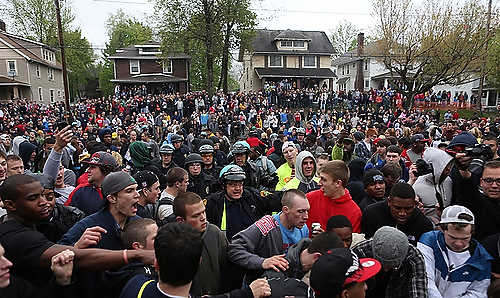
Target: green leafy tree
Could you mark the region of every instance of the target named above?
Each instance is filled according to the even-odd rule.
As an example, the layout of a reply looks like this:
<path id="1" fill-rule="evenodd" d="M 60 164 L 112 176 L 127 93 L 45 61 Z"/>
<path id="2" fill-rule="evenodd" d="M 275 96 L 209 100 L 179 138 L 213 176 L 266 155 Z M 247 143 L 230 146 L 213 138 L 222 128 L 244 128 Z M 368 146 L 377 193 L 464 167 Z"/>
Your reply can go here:
<path id="1" fill-rule="evenodd" d="M 224 92 L 228 92 L 228 76 L 231 63 L 231 51 L 235 50 L 240 46 L 247 46 L 255 35 L 253 30 L 257 24 L 256 19 L 256 14 L 250 10 L 251 0 L 224 0 L 220 2 L 223 12 L 223 43 L 221 65 L 221 74 L 218 86 L 218 89 L 222 89 Z"/>
<path id="2" fill-rule="evenodd" d="M 6 2 L 8 16 L 11 21 L 13 32 L 30 39 L 43 43 L 51 45 L 57 45 L 58 36 L 57 31 L 56 11 L 54 3 L 54 0 L 5 0 Z M 74 19 L 74 15 L 71 10 L 71 1 L 61 1 L 61 20 L 64 31 L 68 31 Z"/>
<path id="3" fill-rule="evenodd" d="M 90 79 L 93 79 L 93 73 L 94 63 L 96 58 L 90 42 L 86 38 L 82 36 L 80 29 L 63 32 L 66 49 L 66 58 L 69 72 L 68 73 L 69 86 L 71 98 L 81 97 L 81 91 L 85 89 L 86 85 Z"/>
<path id="4" fill-rule="evenodd" d="M 109 81 L 114 78 L 113 62 L 108 59 L 108 57 L 114 54 L 117 49 L 123 48 L 131 45 L 145 42 L 153 39 L 153 33 L 151 28 L 136 19 L 125 14 L 122 10 L 118 10 L 116 13 L 109 16 L 106 22 L 106 29 L 109 40 L 106 44 L 106 48 L 103 50 L 104 62 L 101 62 L 98 66 L 99 85 L 102 93 L 106 96 L 113 93 L 114 84 Z"/>
<path id="5" fill-rule="evenodd" d="M 242 43 L 248 42 L 251 38 L 252 29 L 256 26 L 256 15 L 249 9 L 250 0 L 237 1 L 233 0 L 155 0 L 155 15 L 160 36 L 163 42 L 163 51 L 165 56 L 178 52 L 183 52 L 191 56 L 191 81 L 193 89 L 205 89 L 211 95 L 215 89 L 215 79 L 220 78 L 217 87 L 228 91 L 228 72 L 231 65 L 231 51 L 237 48 Z"/>

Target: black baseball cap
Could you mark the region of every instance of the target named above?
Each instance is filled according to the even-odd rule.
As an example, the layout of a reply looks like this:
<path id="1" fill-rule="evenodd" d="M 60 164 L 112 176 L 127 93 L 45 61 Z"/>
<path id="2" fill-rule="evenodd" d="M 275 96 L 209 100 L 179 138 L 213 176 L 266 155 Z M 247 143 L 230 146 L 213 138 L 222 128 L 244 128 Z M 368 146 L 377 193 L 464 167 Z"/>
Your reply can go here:
<path id="1" fill-rule="evenodd" d="M 427 142 L 430 140 L 426 138 L 425 138 L 423 134 L 416 134 L 411 137 L 411 142 L 412 144 L 418 142 Z"/>
<path id="2" fill-rule="evenodd" d="M 103 197 L 105 198 L 109 195 L 117 193 L 129 186 L 137 183 L 134 178 L 127 173 L 122 171 L 114 172 L 106 176 L 103 181 L 101 186 L 102 190 Z"/>
<path id="3" fill-rule="evenodd" d="M 90 161 L 82 161 L 82 163 L 84 163 L 101 167 L 107 167 L 113 171 L 114 170 L 118 168 L 118 164 L 116 160 L 110 153 L 103 151 L 98 151 L 91 155 Z"/>
<path id="4" fill-rule="evenodd" d="M 374 276 L 381 270 L 381 264 L 377 260 L 370 258 L 359 259 L 357 255 L 349 248 L 338 248 L 330 250 L 316 261 L 312 268 L 310 278 L 310 285 L 315 291 L 318 297 L 334 297 L 339 294 L 342 290 L 346 286 L 352 283 L 357 283 L 365 281 Z"/>
<path id="5" fill-rule="evenodd" d="M 370 169 L 365 172 L 363 178 L 363 182 L 365 187 L 372 183 L 380 181 L 384 182 L 384 176 L 382 172 L 378 170 L 374 169 Z"/>

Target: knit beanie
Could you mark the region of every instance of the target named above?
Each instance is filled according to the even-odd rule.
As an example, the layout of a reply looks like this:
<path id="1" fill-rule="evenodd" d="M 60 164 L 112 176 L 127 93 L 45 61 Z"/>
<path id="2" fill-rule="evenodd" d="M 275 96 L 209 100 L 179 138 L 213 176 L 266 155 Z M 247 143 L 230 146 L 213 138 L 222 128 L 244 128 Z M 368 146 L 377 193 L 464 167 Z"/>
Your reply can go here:
<path id="1" fill-rule="evenodd" d="M 409 246 L 408 238 L 404 233 L 393 227 L 383 226 L 376 231 L 373 237 L 372 244 L 373 257 L 378 260 L 382 265 L 383 267 L 392 269 L 399 267 L 407 255 Z"/>

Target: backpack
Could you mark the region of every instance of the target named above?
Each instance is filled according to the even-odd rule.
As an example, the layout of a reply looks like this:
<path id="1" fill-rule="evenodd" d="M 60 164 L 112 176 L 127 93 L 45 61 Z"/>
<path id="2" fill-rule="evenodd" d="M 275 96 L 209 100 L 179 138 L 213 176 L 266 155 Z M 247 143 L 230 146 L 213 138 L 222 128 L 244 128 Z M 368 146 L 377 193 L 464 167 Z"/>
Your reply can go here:
<path id="1" fill-rule="evenodd" d="M 157 226 L 160 227 L 168 223 L 175 222 L 175 216 L 173 213 L 171 214 L 167 217 L 163 219 L 159 219 L 158 216 L 158 211 L 160 206 L 167 205 L 172 205 L 173 207 L 173 201 L 165 198 L 157 200 L 155 204 L 149 204 L 145 207 L 148 213 L 151 217 L 150 218 L 156 221 Z"/>

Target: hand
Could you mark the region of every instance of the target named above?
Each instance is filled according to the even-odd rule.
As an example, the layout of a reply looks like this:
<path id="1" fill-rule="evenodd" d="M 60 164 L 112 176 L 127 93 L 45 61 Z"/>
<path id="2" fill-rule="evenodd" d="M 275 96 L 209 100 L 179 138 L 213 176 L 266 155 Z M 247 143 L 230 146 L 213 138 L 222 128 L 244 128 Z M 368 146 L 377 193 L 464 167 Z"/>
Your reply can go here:
<path id="1" fill-rule="evenodd" d="M 262 266 L 263 269 L 272 269 L 278 272 L 280 272 L 280 270 L 285 271 L 288 269 L 288 262 L 285 258 L 285 254 L 281 254 L 283 255 L 276 255 L 266 259 L 263 261 Z"/>
<path id="2" fill-rule="evenodd" d="M 92 245 L 96 245 L 101 239 L 101 233 L 107 233 L 107 231 L 103 228 L 98 226 L 94 226 L 96 227 L 87 228 L 78 241 L 75 243 L 74 247 L 79 249 L 83 249 L 88 247 Z"/>
<path id="3" fill-rule="evenodd" d="M 320 234 L 324 232 L 324 230 L 320 227 L 316 227 L 318 228 L 313 229 L 311 234 L 311 238 L 313 238 Z"/>
<path id="4" fill-rule="evenodd" d="M 67 249 L 53 256 L 51 260 L 51 269 L 53 272 L 56 279 L 56 283 L 60 285 L 67 285 L 71 283 L 72 272 L 73 268 L 73 262 L 75 254 L 72 250 Z"/>
<path id="5" fill-rule="evenodd" d="M 424 213 L 424 205 L 421 200 L 421 199 L 417 194 L 415 198 L 416 203 L 416 207 L 419 209 L 420 209 L 421 212 Z"/>
<path id="6" fill-rule="evenodd" d="M 150 265 L 154 265 L 155 257 L 155 252 L 156 251 L 152 250 L 138 249 L 140 250 L 127 250 L 129 263 L 132 260 L 136 260 L 144 264 Z"/>
<path id="7" fill-rule="evenodd" d="M 66 126 L 66 127 L 59 131 L 55 134 L 56 142 L 53 148 L 55 152 L 61 153 L 64 148 L 71 141 L 73 134 L 71 128 L 71 126 Z"/>
<path id="8" fill-rule="evenodd" d="M 457 166 L 459 170 L 463 171 L 467 171 L 469 168 L 470 164 L 472 161 L 472 157 L 468 156 L 464 153 L 457 153 L 455 156 L 455 161 Z"/>
<path id="9" fill-rule="evenodd" d="M 409 179 L 408 184 L 413 185 L 417 179 L 418 178 L 415 174 L 416 171 L 417 173 L 417 168 L 415 164 L 412 164 L 409 168 Z"/>
<path id="10" fill-rule="evenodd" d="M 271 289 L 269 285 L 269 284 L 265 278 L 260 278 L 262 279 L 257 279 L 252 282 L 249 286 L 252 292 L 254 298 L 266 297 L 271 296 Z"/>

